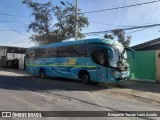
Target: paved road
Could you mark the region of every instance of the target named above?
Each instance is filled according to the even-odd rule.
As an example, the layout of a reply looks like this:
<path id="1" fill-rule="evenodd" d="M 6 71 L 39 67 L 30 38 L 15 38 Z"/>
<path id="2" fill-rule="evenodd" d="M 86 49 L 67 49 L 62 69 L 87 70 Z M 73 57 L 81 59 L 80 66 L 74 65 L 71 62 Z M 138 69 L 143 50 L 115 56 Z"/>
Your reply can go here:
<path id="1" fill-rule="evenodd" d="M 125 97 L 120 95 L 114 94 L 107 92 L 108 93 L 102 92 L 106 88 L 95 85 L 85 85 L 80 82 L 77 82 L 69 80 L 64 80 L 60 79 L 58 80 L 54 78 L 50 79 L 41 79 L 37 77 L 25 76 L 18 76 L 14 75 L 17 73 L 10 72 L 0 71 L 0 111 L 56 111 L 110 111 L 135 111 L 133 110 L 142 111 L 156 111 L 160 110 L 160 106 L 159 105 L 149 104 L 139 100 L 134 99 L 129 97 Z M 55 119 L 74 120 L 75 118 L 54 118 Z M 119 118 L 123 120 L 128 119 L 144 119 L 142 118 Z M 92 119 L 98 120 L 96 119 L 107 119 L 105 118 L 85 118 L 89 120 Z M 82 118 L 77 118 L 75 119 L 84 119 Z M 54 119 L 52 118 L 47 118 L 50 119 Z M 115 119 L 113 118 L 108 118 L 111 119 Z"/>

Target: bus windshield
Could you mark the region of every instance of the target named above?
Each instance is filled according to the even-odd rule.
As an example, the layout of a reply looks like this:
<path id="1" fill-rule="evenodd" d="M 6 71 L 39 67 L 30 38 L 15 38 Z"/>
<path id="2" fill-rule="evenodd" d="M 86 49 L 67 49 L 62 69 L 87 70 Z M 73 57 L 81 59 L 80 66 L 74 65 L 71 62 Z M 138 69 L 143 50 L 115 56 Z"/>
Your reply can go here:
<path id="1" fill-rule="evenodd" d="M 121 59 L 118 51 L 116 50 L 114 50 L 114 58 L 110 58 L 110 66 L 115 67 L 117 66 L 117 64 L 120 60 Z"/>
<path id="2" fill-rule="evenodd" d="M 114 45 L 114 58 L 111 58 L 110 61 L 110 66 L 115 67 L 117 67 L 119 63 L 125 63 L 127 58 L 127 54 L 126 51 L 123 46 L 121 48 L 120 46 L 116 48 Z"/>

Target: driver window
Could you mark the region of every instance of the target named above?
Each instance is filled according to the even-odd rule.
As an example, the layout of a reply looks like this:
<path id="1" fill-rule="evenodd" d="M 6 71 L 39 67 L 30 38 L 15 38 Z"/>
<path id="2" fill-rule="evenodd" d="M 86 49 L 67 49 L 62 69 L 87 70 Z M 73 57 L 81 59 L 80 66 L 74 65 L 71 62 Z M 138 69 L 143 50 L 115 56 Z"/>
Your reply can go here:
<path id="1" fill-rule="evenodd" d="M 97 62 L 101 64 L 101 65 L 105 65 L 105 57 L 103 52 L 97 52 L 97 57 L 96 55 L 97 59 Z"/>
<path id="2" fill-rule="evenodd" d="M 104 66 L 108 66 L 107 54 L 103 51 L 105 50 L 100 49 L 102 50 L 94 50 L 91 56 L 92 56 L 94 62 L 96 62 L 96 63 L 101 65 Z"/>

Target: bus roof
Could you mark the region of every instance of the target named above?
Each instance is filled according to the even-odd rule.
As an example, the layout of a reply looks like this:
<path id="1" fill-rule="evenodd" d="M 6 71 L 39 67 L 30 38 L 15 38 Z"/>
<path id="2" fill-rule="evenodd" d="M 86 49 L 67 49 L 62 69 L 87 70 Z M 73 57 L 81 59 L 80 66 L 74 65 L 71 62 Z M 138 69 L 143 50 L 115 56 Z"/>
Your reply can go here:
<path id="1" fill-rule="evenodd" d="M 53 43 L 45 45 L 43 45 L 36 47 L 32 47 L 28 49 L 33 49 L 48 48 L 52 47 L 65 46 L 78 44 L 89 43 L 94 43 L 98 42 L 112 45 L 116 43 L 117 45 L 118 43 L 119 42 L 110 39 L 100 38 L 89 38 L 91 39 L 86 39 L 74 41 L 61 42 Z"/>

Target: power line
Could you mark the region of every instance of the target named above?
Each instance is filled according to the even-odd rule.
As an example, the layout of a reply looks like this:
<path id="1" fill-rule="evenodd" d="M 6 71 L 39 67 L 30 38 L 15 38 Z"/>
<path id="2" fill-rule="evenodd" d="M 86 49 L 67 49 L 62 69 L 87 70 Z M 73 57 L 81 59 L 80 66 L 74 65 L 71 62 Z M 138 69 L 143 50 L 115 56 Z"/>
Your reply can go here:
<path id="1" fill-rule="evenodd" d="M 15 18 L 17 21 L 0 21 L 1 22 L 9 22 L 7 23 L 13 22 L 17 22 L 23 24 L 25 26 L 27 25 L 21 21 L 20 21 Z"/>
<path id="2" fill-rule="evenodd" d="M 18 20 L 16 21 L 22 24 L 26 27 L 27 25 L 23 22 L 17 19 L 16 17 L 28 17 L 30 16 L 26 16 L 14 15 L 5 13 L 1 13 L 0 11 L 0 15 L 4 15 L 9 16 L 15 19 L 16 20 Z M 4 22 L 10 22 L 8 21 L 1 21 Z M 15 20 L 14 22 L 16 22 Z M 13 21 L 12 20 L 12 22 L 13 22 Z"/>
<path id="3" fill-rule="evenodd" d="M 1 31 L 13 31 L 27 37 L 31 37 L 29 36 L 28 36 L 14 29 L 6 29 L 4 30 L 0 30 Z M 7 44 L 6 45 L 16 44 L 17 43 L 24 42 L 26 40 L 30 40 L 28 39 L 25 39 L 15 42 Z"/>
<path id="4" fill-rule="evenodd" d="M 124 27 L 133 27 L 131 26 L 127 26 L 121 25 L 109 24 L 104 23 L 100 22 L 89 21 L 89 22 L 97 24 L 105 25 L 109 26 L 113 26 Z"/>
<path id="5" fill-rule="evenodd" d="M 149 23 L 139 24 L 135 25 L 131 25 L 125 26 L 121 25 L 109 24 L 98 22 L 89 21 L 89 22 L 103 25 L 114 26 L 119 26 L 124 28 L 113 28 L 116 29 L 123 29 L 127 27 L 141 26 L 143 26 L 151 24 L 160 24 L 160 22 Z M 141 31 L 148 29 L 148 28 L 141 28 L 141 29 L 133 31 L 126 33 L 127 34 L 135 33 Z M 88 35 L 86 36 L 89 36 L 98 35 L 99 33 L 94 34 L 96 33 Z M 151 30 L 151 28 L 154 29 L 155 27 L 159 27 L 158 26 L 154 26 L 154 28 L 152 27 L 150 27 Z M 101 29 L 106 29 L 104 28 L 103 28 Z M 108 27 L 107 26 L 107 28 L 108 28 Z"/>
<path id="6" fill-rule="evenodd" d="M 29 37 L 29 36 L 22 33 L 16 30 L 12 29 L 11 30 L 18 33 L 27 37 Z"/>
<path id="7" fill-rule="evenodd" d="M 153 27 L 160 26 L 160 24 L 150 24 L 152 25 L 139 26 L 130 27 L 126 28 L 120 28 L 119 30 L 125 30 L 125 31 L 128 30 L 137 29 L 144 28 L 148 28 Z M 87 35 L 88 34 L 99 34 L 97 33 L 102 34 L 103 34 L 114 31 L 115 30 L 117 30 L 119 29 L 115 29 L 113 30 L 101 31 L 95 32 L 85 33 L 83 33 Z"/>
<path id="8" fill-rule="evenodd" d="M 11 16 L 20 23 L 24 25 L 26 28 L 27 25 L 23 22 L 19 20 L 14 16 Z"/>
<path id="9" fill-rule="evenodd" d="M 1 22 L 20 22 L 18 21 L 0 21 Z"/>
<path id="10" fill-rule="evenodd" d="M 19 26 L 15 25 L 17 26 L 1 26 L 1 28 L 24 28 L 24 26 Z"/>
<path id="11" fill-rule="evenodd" d="M 24 25 L 26 28 L 27 25 L 21 21 L 20 21 L 15 18 L 14 19 L 18 20 L 16 21 L 0 21 L 1 22 L 5 22 L 10 23 L 15 22 L 20 23 Z"/>
<path id="12" fill-rule="evenodd" d="M 153 24 L 149 25 L 141 26 L 137 26 L 126 28 L 120 28 L 120 30 L 130 30 L 135 29 L 139 29 L 141 30 L 138 30 L 130 32 L 131 33 L 136 32 L 149 28 L 153 27 L 160 26 L 160 24 Z M 118 30 L 116 29 L 112 30 L 102 31 L 95 32 L 85 33 L 84 34 L 88 36 L 102 34 L 114 31 L 114 30 Z M 12 31 L 14 31 L 25 36 L 30 37 L 26 35 L 17 31 L 12 29 Z M 20 43 L 18 42 L 22 42 L 25 40 L 20 40 L 22 41 L 18 41 L 10 44 Z M 128 34 L 130 33 L 125 33 Z M 27 40 L 29 39 L 24 39 Z M 140 29 L 141 27 L 142 29 Z"/>
<path id="13" fill-rule="evenodd" d="M 9 31 L 11 29 L 3 29 L 5 30 L 0 30 L 1 31 Z"/>
<path id="14" fill-rule="evenodd" d="M 29 17 L 31 16 L 26 16 L 16 15 L 5 13 L 0 12 L 0 15 L 10 16 L 23 17 Z"/>
<path id="15" fill-rule="evenodd" d="M 144 28 L 130 32 L 129 32 L 125 34 L 129 34 L 141 31 L 146 30 L 148 28 Z"/>
<path id="16" fill-rule="evenodd" d="M 125 28 L 128 27 L 140 26 L 147 25 L 156 24 L 160 24 L 160 22 L 158 22 L 146 23 L 133 25 L 126 25 L 124 26 L 124 25 L 110 24 L 99 22 L 93 21 L 89 21 L 89 22 L 102 25 L 105 26 L 103 25 L 111 26 L 125 27 Z"/>
<path id="17" fill-rule="evenodd" d="M 26 40 L 30 40 L 28 39 L 25 39 L 15 42 L 7 44 L 5 46 L 14 44 L 18 43 L 23 42 Z"/>
<path id="18" fill-rule="evenodd" d="M 126 33 L 127 34 L 133 33 L 141 31 L 148 29 L 149 29 L 148 27 L 146 28 L 144 28 L 137 30 Z M 152 27 L 149 28 L 152 29 L 154 28 Z M 158 26 L 153 26 L 156 27 Z"/>
<path id="19" fill-rule="evenodd" d="M 20 34 L 24 36 L 29 37 L 29 36 L 22 33 L 14 29 L 3 29 L 5 30 L 0 30 L 1 31 L 13 31 Z"/>
<path id="20" fill-rule="evenodd" d="M 120 9 L 132 7 L 144 5 L 151 4 L 158 2 L 160 2 L 160 0 L 155 1 L 147 2 L 136 4 L 135 4 L 124 6 L 111 8 L 100 10 L 93 11 L 78 13 L 81 14 L 87 14 L 101 12 L 108 11 Z"/>

